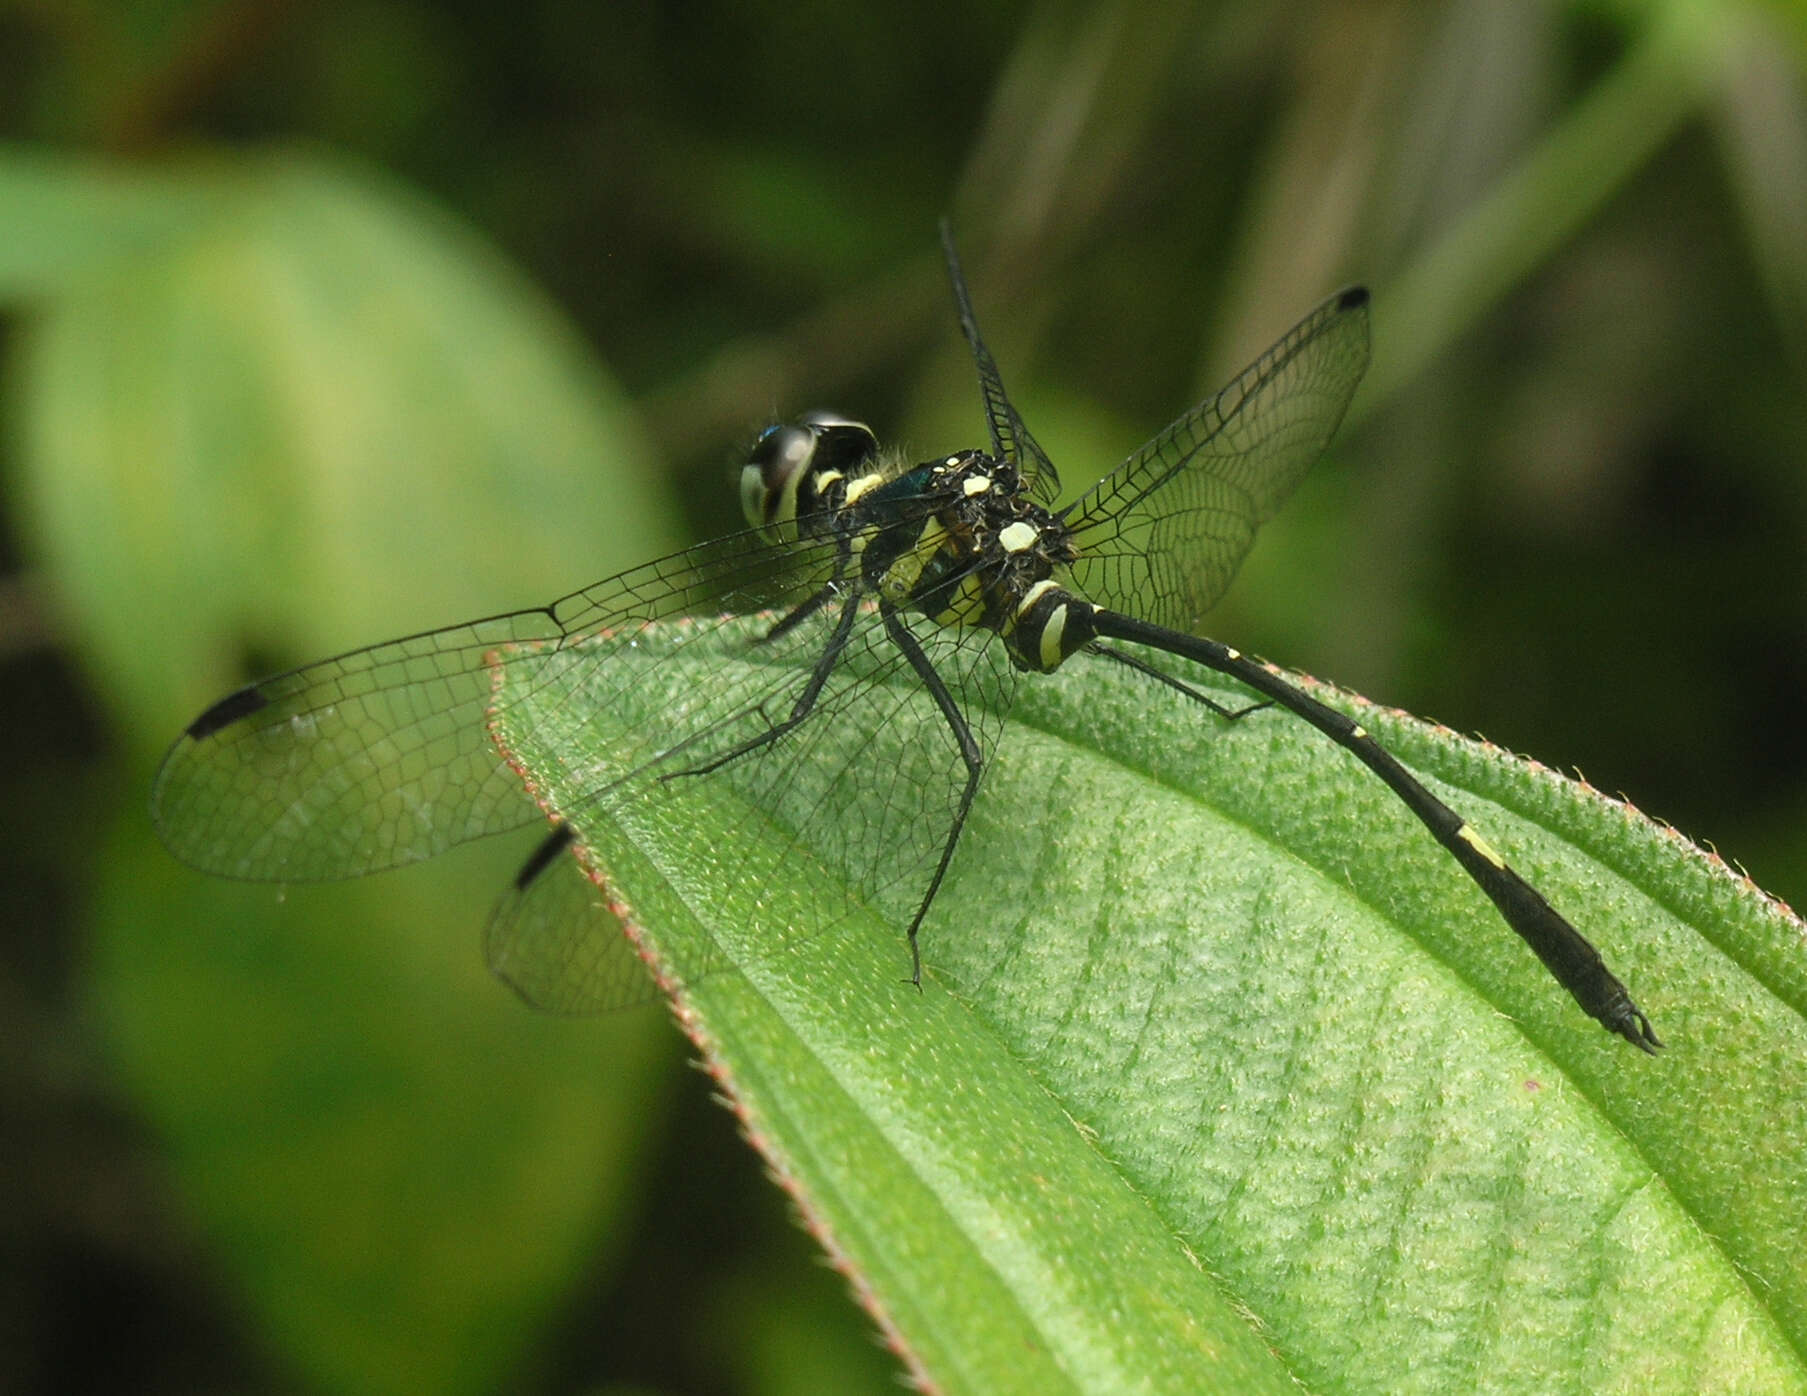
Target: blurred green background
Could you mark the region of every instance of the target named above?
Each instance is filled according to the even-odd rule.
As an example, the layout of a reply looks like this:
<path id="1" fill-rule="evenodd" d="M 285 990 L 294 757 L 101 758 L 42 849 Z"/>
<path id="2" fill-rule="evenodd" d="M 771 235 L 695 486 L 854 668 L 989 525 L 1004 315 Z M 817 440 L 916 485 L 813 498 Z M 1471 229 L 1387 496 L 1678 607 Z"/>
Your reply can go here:
<path id="1" fill-rule="evenodd" d="M 1251 559 L 1211 632 L 1244 648 L 1564 767 L 1716 847 L 1779 897 L 1807 903 L 1807 101 L 1807 26 L 1793 8 L 1697 3 L 746 5 L 29 3 L 0 3 L 0 324 L 5 350 L 0 995 L 0 1390 L 763 1391 L 894 1390 L 894 1370 L 654 1008 L 578 1024 L 533 1016 L 484 976 L 476 941 L 486 902 L 524 850 L 480 850 L 340 889 L 222 887 L 171 864 L 147 829 L 148 775 L 183 721 L 243 677 L 393 634 L 541 601 L 735 522 L 735 454 L 772 415 L 833 406 L 926 454 L 973 443 L 981 418 L 937 259 L 935 218 L 955 217 L 982 321 L 1024 415 L 1074 486 L 1101 472 L 1348 280 L 1374 287 L 1375 362 L 1348 428 Z"/>

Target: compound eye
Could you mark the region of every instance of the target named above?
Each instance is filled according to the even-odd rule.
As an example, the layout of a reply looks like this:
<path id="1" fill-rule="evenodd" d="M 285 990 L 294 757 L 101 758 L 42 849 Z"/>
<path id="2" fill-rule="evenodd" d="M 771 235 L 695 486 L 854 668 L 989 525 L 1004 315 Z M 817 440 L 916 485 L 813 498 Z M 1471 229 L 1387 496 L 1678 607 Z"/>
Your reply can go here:
<path id="1" fill-rule="evenodd" d="M 816 433 L 807 427 L 778 424 L 766 428 L 756 440 L 742 471 L 740 491 L 743 513 L 753 528 L 768 529 L 794 515 L 797 486 L 815 455 Z"/>
<path id="2" fill-rule="evenodd" d="M 849 475 L 862 471 L 877 456 L 877 439 L 870 427 L 863 423 L 828 413 L 816 412 L 803 418 L 802 422 L 816 433 L 817 441 L 814 456 L 814 468 L 825 471 L 836 470 Z"/>

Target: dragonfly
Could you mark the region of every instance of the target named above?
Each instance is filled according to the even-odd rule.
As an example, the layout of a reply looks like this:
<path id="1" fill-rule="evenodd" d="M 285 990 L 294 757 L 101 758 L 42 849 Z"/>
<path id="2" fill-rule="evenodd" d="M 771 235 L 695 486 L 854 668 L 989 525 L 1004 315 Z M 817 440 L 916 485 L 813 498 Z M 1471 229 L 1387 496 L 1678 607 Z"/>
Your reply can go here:
<path id="1" fill-rule="evenodd" d="M 806 888 L 787 902 L 773 890 L 773 920 L 806 937 L 862 905 L 905 927 L 912 983 L 922 983 L 919 934 L 950 868 L 1021 679 L 1049 675 L 1077 656 L 1126 669 L 1226 722 L 1275 706 L 1301 719 L 1365 765 L 1430 832 L 1587 1014 L 1646 1053 L 1663 1044 L 1593 946 L 1462 817 L 1433 794 L 1359 723 L 1237 649 L 1196 633 L 1270 518 L 1329 444 L 1369 362 L 1369 293 L 1355 286 L 1328 297 L 1221 390 L 1191 408 L 1092 487 L 1062 506 L 1058 472 L 1013 405 L 981 333 L 947 224 L 941 242 L 960 326 L 977 369 L 988 443 L 919 462 L 883 450 L 865 423 L 822 411 L 770 426 L 756 438 L 740 474 L 747 528 L 629 570 L 550 603 L 364 647 L 243 686 L 204 709 L 173 744 L 154 779 L 152 815 L 164 843 L 182 862 L 223 877 L 288 884 L 353 878 L 435 856 L 465 842 L 552 819 L 484 929 L 489 966 L 531 1004 L 560 1013 L 610 1009 L 657 992 L 598 895 L 595 845 L 603 830 L 626 829 L 627 850 L 694 838 L 700 814 L 731 818 L 741 838 L 718 851 L 718 877 L 688 891 L 705 902 L 726 888 Z M 534 780 L 517 755 L 521 735 L 556 721 L 579 739 L 549 756 L 560 779 Z M 1224 674 L 1254 695 L 1240 708 L 1218 702 L 1191 675 Z M 582 792 L 558 804 L 547 789 Z"/>

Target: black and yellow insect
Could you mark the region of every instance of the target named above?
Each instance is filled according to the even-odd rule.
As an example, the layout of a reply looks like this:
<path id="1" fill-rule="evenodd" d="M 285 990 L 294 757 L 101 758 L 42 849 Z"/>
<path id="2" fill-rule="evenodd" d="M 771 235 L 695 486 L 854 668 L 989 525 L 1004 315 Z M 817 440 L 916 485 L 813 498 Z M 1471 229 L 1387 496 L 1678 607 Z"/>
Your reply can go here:
<path id="1" fill-rule="evenodd" d="M 721 782 L 761 826 L 749 844 L 782 852 L 730 864 L 733 877 L 771 878 L 789 858 L 809 858 L 834 885 L 905 922 L 914 981 L 921 979 L 918 932 L 944 880 L 1019 676 L 1050 673 L 1078 654 L 1120 664 L 1230 719 L 1273 703 L 1302 718 L 1370 767 L 1444 846 L 1587 1013 L 1646 1052 L 1660 1045 L 1648 1021 L 1587 940 L 1359 725 L 1232 648 L 1190 633 L 1229 584 L 1254 537 L 1328 443 L 1368 362 L 1368 294 L 1356 287 L 1327 299 L 1222 391 L 1190 410 L 1090 490 L 1057 509 L 1058 475 L 1013 408 L 978 331 L 950 237 L 942 235 L 959 315 L 980 375 L 990 445 L 915 464 L 883 455 L 866 425 L 823 413 L 768 428 L 754 443 L 740 486 L 751 529 L 639 567 L 550 604 L 361 649 L 247 686 L 207 708 L 172 747 L 156 778 L 152 808 L 161 837 L 178 857 L 212 874 L 285 883 L 347 878 L 403 864 L 541 817 L 493 735 L 495 708 L 549 694 L 585 735 L 574 785 L 586 791 L 526 863 L 485 936 L 491 964 L 532 1002 L 560 1010 L 605 1007 L 641 996 L 584 881 L 564 867 L 579 830 L 682 808 L 688 792 Z M 1263 700 L 1230 712 L 1185 679 L 1187 663 L 1232 676 Z"/>

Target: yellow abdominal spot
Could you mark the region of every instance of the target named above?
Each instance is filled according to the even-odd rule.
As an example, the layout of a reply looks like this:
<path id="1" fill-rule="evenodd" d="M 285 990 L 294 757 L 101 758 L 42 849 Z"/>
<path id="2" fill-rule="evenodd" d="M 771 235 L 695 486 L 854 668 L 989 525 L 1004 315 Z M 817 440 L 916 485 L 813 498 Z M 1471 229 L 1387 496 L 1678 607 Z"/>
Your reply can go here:
<path id="1" fill-rule="evenodd" d="M 1061 646 L 1061 641 L 1067 616 L 1068 608 L 1063 602 L 1051 612 L 1040 634 L 1040 657 L 1044 670 L 1051 671 L 1058 666 L 1064 656 Z"/>
<path id="2" fill-rule="evenodd" d="M 1033 584 L 1024 595 L 1016 609 L 1014 619 L 1019 619 L 1030 610 L 1045 592 L 1056 585 L 1052 579 L 1043 579 Z"/>
<path id="3" fill-rule="evenodd" d="M 1497 868 L 1503 870 L 1507 867 L 1505 861 L 1469 824 L 1465 823 L 1457 829 L 1457 836 L 1465 841 L 1490 863 Z"/>

